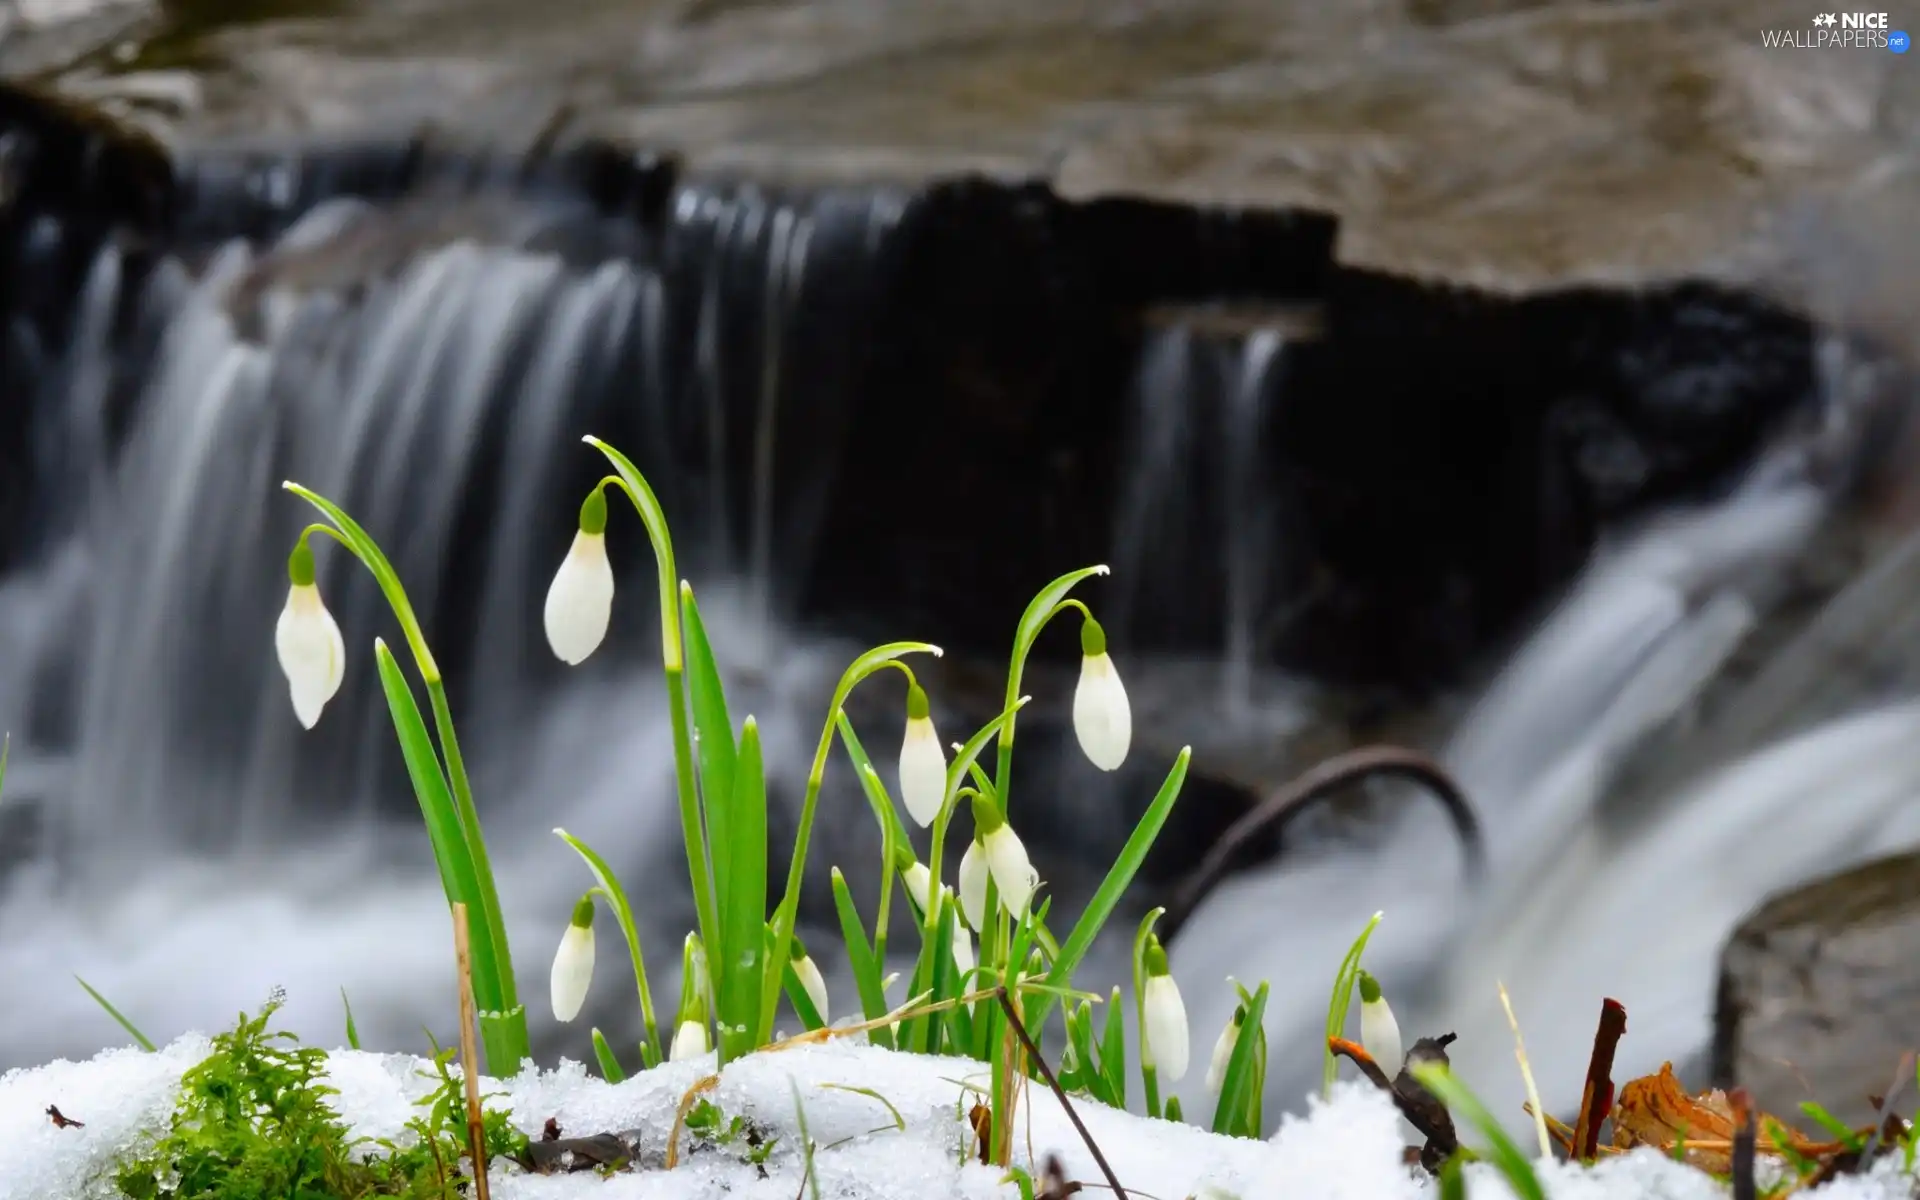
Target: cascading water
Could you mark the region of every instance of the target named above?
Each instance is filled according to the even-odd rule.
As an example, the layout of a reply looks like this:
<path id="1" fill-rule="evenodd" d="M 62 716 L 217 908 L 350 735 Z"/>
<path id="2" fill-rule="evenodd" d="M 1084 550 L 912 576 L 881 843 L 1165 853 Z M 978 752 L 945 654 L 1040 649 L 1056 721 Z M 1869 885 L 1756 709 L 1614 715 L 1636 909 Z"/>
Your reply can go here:
<path id="1" fill-rule="evenodd" d="M 1615 1077 L 1651 1072 L 1670 1059 L 1699 1079 L 1710 1026 L 1718 946 L 1741 916 L 1773 890 L 1920 840 L 1920 760 L 1909 752 L 1920 725 L 1913 693 L 1868 685 L 1762 725 L 1753 716 L 1791 706 L 1778 668 L 1732 673 L 1730 662 L 1778 598 L 1813 541 L 1845 523 L 1831 508 L 1832 450 L 1858 435 L 1858 378 L 1829 387 L 1827 428 L 1783 448 L 1725 500 L 1662 519 L 1602 553 L 1552 617 L 1520 648 L 1453 733 L 1442 758 L 1474 801 L 1486 832 L 1490 875 L 1478 895 L 1462 888 L 1459 858 L 1437 813 L 1414 803 L 1368 849 L 1299 860 L 1231 883 L 1195 918 L 1174 957 L 1201 1037 L 1210 1038 L 1232 1011 L 1222 977 L 1270 981 L 1271 1093 L 1283 1105 L 1315 1084 L 1330 978 L 1348 943 L 1376 909 L 1387 915 L 1367 951 L 1409 1037 L 1457 1032 L 1452 1061 L 1501 1113 L 1525 1100 L 1496 983 L 1509 987 L 1547 1108 L 1561 1114 L 1575 1106 L 1602 997 L 1621 999 L 1630 1014 Z M 1897 600 L 1913 550 L 1906 546 L 1831 601 L 1840 613 L 1883 612 Z M 1831 619 L 1818 619 L 1768 661 L 1805 672 L 1814 657 L 1836 678 Z M 1706 724 L 1692 739 L 1713 753 L 1692 755 L 1676 728 Z M 1883 628 L 1897 653 L 1902 626 L 1883 619 Z"/>
<path id="2" fill-rule="evenodd" d="M 772 451 L 790 425 L 832 427 L 836 379 L 816 361 L 789 387 L 793 328 L 858 311 L 856 262 L 877 252 L 898 212 L 885 192 L 788 202 L 753 191 L 687 187 L 659 244 L 561 202 L 431 198 L 383 208 L 344 198 L 317 206 L 266 249 L 231 241 L 202 258 L 166 258 L 136 282 L 113 246 L 96 260 L 63 365 L 49 374 L 35 459 L 50 487 L 28 564 L 0 581 L 0 727 L 15 733 L 2 810 L 35 835 L 0 904 L 0 977 L 46 983 L 0 996 L 0 1064 L 87 1052 L 115 1036 L 68 975 L 78 972 L 159 1037 L 208 1024 L 285 984 L 292 1027 L 321 1038 L 337 1029 L 343 987 L 370 1042 L 405 1047 L 450 1012 L 445 909 L 407 793 L 367 649 L 376 633 L 398 642 L 383 599 L 344 550 L 320 543 L 321 583 L 349 639 L 348 682 L 315 732 L 297 729 L 270 651 L 293 533 L 315 515 L 277 486 L 292 477 L 338 500 L 382 541 L 434 636 L 448 676 L 526 980 L 533 980 L 560 913 L 589 882 L 548 829 L 565 824 L 620 863 L 672 868 L 671 760 L 646 585 L 626 589 L 613 638 L 634 646 L 563 677 L 538 632 L 539 597 L 565 546 L 579 494 L 598 473 L 581 433 L 613 437 L 655 478 L 680 534 L 683 571 L 717 583 L 703 596 L 742 711 L 761 713 L 777 774 L 804 771 L 801 746 L 845 657 L 837 646 L 784 646 L 768 579 L 796 572 L 821 503 L 814 469 L 786 471 Z M 656 973 L 671 966 L 691 903 L 668 888 L 641 891 Z M 106 352 L 127 320 L 156 348 L 133 387 L 124 437 L 111 437 L 125 365 Z M 645 533 L 628 513 L 615 518 L 616 557 L 646 580 Z M 608 1028 L 631 1028 L 630 996 Z M 750 488 L 728 486 L 746 461 Z"/>
<path id="3" fill-rule="evenodd" d="M 366 655 L 368 638 L 393 630 L 376 590 L 344 554 L 322 548 L 322 583 L 356 651 L 345 689 L 314 733 L 299 733 L 269 655 L 292 534 L 310 515 L 276 483 L 295 477 L 342 501 L 385 544 L 424 613 L 449 673 L 527 991 L 585 878 L 547 830 L 565 824 L 643 880 L 645 939 L 663 995 L 691 905 L 682 888 L 642 533 L 617 513 L 614 540 L 626 584 L 609 651 L 571 674 L 553 664 L 538 634 L 538 601 L 595 466 L 577 435 L 598 431 L 631 451 L 660 489 L 723 656 L 736 715 L 759 714 L 773 780 L 800 778 L 830 683 L 854 650 L 786 629 L 784 591 L 807 571 L 844 429 L 845 349 L 868 332 L 873 270 L 902 214 L 902 197 L 884 190 L 790 196 L 684 184 L 662 228 L 608 222 L 563 200 L 456 197 L 312 205 L 300 181 L 280 179 L 262 195 L 304 218 L 259 242 L 189 247 L 143 271 L 114 247 L 96 260 L 70 337 L 47 368 L 34 449 L 44 496 L 25 563 L 0 580 L 0 725 L 17 733 L 1 815 L 36 813 L 38 842 L 0 902 L 0 976 L 45 984 L 0 990 L 0 1065 L 88 1052 L 119 1036 L 66 974 L 79 972 L 157 1036 L 207 1026 L 285 984 L 293 1028 L 332 1041 L 343 986 L 369 1043 L 401 1049 L 450 1019 L 446 914 Z M 1915 832 L 1866 822 L 1912 790 L 1894 744 L 1916 717 L 1898 707 L 1779 742 L 1730 774 L 1666 782 L 1654 804 L 1625 805 L 1609 786 L 1767 612 L 1776 578 L 1821 525 L 1827 481 L 1786 454 L 1730 499 L 1611 551 L 1483 698 L 1448 755 L 1488 822 L 1493 884 L 1470 900 L 1430 818 L 1411 814 L 1363 858 L 1338 852 L 1235 884 L 1192 922 L 1175 953 L 1203 1045 L 1225 1016 L 1222 974 L 1272 981 L 1273 1100 L 1290 1107 L 1313 1077 L 1330 968 L 1369 912 L 1389 910 L 1372 956 L 1412 1028 L 1458 1028 L 1460 1064 L 1502 1101 L 1510 1052 L 1490 981 L 1507 979 L 1550 1087 L 1574 1078 L 1600 995 L 1619 995 L 1633 1012 L 1632 1062 L 1689 1052 L 1702 1042 L 1713 949 L 1738 910 L 1770 888 Z M 1298 735 L 1312 720 L 1303 685 L 1252 671 L 1291 575 L 1260 448 L 1286 391 L 1291 334 L 1176 324 L 1148 336 L 1137 373 L 1136 459 L 1116 522 L 1118 603 L 1198 622 L 1225 661 L 1200 664 L 1212 734 L 1262 742 Z M 818 826 L 814 865 L 871 865 L 876 839 L 860 819 Z M 1143 728 L 1193 691 L 1155 686 L 1164 663 L 1125 662 Z M 1790 824 L 1816 774 L 1850 817 L 1807 832 Z M 632 1042 L 631 999 L 608 983 L 588 1017 Z M 1750 828 L 1728 808 L 1778 806 L 1762 848 L 1726 853 Z M 1082 983 L 1123 975 L 1110 944 Z M 1104 812 L 1098 781 L 1060 802 Z M 1196 572 L 1223 605 L 1182 603 Z M 1707 863 L 1719 870 L 1710 894 L 1682 889 Z M 1744 739 L 1703 769 L 1764 744 Z"/>

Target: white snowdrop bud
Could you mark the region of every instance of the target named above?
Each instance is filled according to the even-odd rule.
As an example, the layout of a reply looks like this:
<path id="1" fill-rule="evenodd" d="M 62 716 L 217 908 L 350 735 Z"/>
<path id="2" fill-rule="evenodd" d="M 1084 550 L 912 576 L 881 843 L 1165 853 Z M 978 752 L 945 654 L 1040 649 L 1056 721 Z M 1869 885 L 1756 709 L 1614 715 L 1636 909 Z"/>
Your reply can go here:
<path id="1" fill-rule="evenodd" d="M 958 889 L 963 916 L 970 929 L 981 930 L 985 928 L 986 896 L 990 874 L 982 844 L 977 834 L 970 842 L 960 862 L 958 872 Z"/>
<path id="2" fill-rule="evenodd" d="M 1025 913 L 1039 881 L 1024 845 L 991 799 L 980 793 L 973 797 L 976 837 L 980 842 L 987 867 L 1006 912 L 1017 920 Z"/>
<path id="3" fill-rule="evenodd" d="M 303 536 L 289 558 L 290 589 L 285 607 L 277 620 L 275 634 L 277 658 L 288 683 L 296 716 L 304 728 L 311 729 L 316 725 L 326 704 L 337 694 L 344 677 L 345 649 L 341 631 L 319 595 L 311 552 Z"/>
<path id="4" fill-rule="evenodd" d="M 1217 1096 L 1222 1089 L 1226 1073 L 1246 1016 L 1244 1006 L 1236 1006 L 1234 1013 L 1214 1045 L 1205 1081 L 1205 1085 L 1209 1093 Z"/>
<path id="5" fill-rule="evenodd" d="M 678 1024 L 670 1047 L 669 1061 L 682 1061 L 703 1056 L 712 1051 L 707 1025 L 704 1020 L 682 1019 Z"/>
<path id="6" fill-rule="evenodd" d="M 1403 1044 L 1397 1022 L 1374 977 L 1362 969 L 1358 976 L 1361 999 L 1361 1043 L 1363 1048 L 1382 1068 L 1390 1078 L 1397 1077 L 1404 1064 Z"/>
<path id="7" fill-rule="evenodd" d="M 583 896 L 576 905 L 553 962 L 550 980 L 550 999 L 555 1018 L 563 1023 L 571 1022 L 580 1012 L 593 975 L 595 960 L 595 944 L 592 926 L 595 905 L 589 893 Z"/>
<path id="8" fill-rule="evenodd" d="M 567 555 L 553 579 L 545 600 L 544 621 L 547 638 L 556 656 L 571 666 L 583 662 L 602 643 L 609 625 L 615 582 L 605 544 L 606 502 L 602 490 L 596 487 L 582 504 L 579 527 Z"/>
<path id="9" fill-rule="evenodd" d="M 1183 999 L 1169 971 L 1165 953 L 1157 937 L 1150 934 L 1143 957 L 1146 977 L 1143 999 L 1143 1061 L 1154 1068 L 1160 1076 L 1171 1082 L 1178 1082 L 1187 1072 L 1189 1057 L 1189 1030 Z"/>
<path id="10" fill-rule="evenodd" d="M 809 957 L 803 944 L 797 937 L 792 939 L 789 961 L 795 975 L 823 1024 L 829 1020 L 828 995 L 823 977 L 816 963 Z"/>
<path id="11" fill-rule="evenodd" d="M 1077 738 L 1088 759 L 1102 771 L 1115 771 L 1124 763 L 1131 742 L 1131 713 L 1125 689 L 1107 654 L 1104 631 L 1090 615 L 1082 625 L 1083 660 L 1074 699 L 1073 720 Z"/>
<path id="12" fill-rule="evenodd" d="M 908 696 L 908 717 L 899 759 L 898 774 L 902 801 L 911 818 L 922 828 L 928 827 L 936 818 L 944 799 L 947 770 L 945 754 L 930 718 L 930 709 L 925 691 L 916 683 L 910 685 Z"/>
<path id="13" fill-rule="evenodd" d="M 915 860 L 901 870 L 902 882 L 908 896 L 918 913 L 924 916 L 929 907 L 931 894 L 931 878 L 929 870 L 924 864 Z"/>

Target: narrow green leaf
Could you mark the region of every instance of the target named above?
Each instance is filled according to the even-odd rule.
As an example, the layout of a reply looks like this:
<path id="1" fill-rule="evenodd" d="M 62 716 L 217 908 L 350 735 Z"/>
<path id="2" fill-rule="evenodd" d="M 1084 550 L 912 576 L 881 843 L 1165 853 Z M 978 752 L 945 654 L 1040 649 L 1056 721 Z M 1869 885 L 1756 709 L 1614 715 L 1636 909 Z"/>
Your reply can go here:
<path id="1" fill-rule="evenodd" d="M 626 1075 L 600 1028 L 594 1027 L 591 1032 L 593 1046 L 598 1066 L 604 1079 L 608 1082 L 616 1084 L 624 1081 Z"/>
<path id="2" fill-rule="evenodd" d="M 832 870 L 832 889 L 851 969 L 866 1021 L 878 1020 L 888 1012 L 882 987 L 881 967 L 864 933 L 859 914 L 841 871 L 837 867 Z M 868 1033 L 869 1040 L 886 1048 L 892 1047 L 892 1032 L 884 1028 L 876 1028 Z"/>
<path id="3" fill-rule="evenodd" d="M 723 1065 L 754 1050 L 761 1021 L 760 1006 L 764 999 L 762 975 L 768 958 L 766 908 L 767 839 L 765 786 L 761 748 L 756 722 L 749 716 L 742 729 L 726 819 L 727 841 L 716 843 L 716 862 L 727 861 L 728 891 L 722 892 L 721 909 L 726 914 L 721 947 L 710 948 L 710 956 L 724 956 L 724 964 L 714 963 L 722 1028 L 720 1061 Z"/>
<path id="4" fill-rule="evenodd" d="M 1111 992 L 1101 1046 L 1100 1067 L 1116 1107 L 1126 1108 L 1127 1081 L 1124 1012 L 1121 989 L 1116 986 Z"/>
<path id="5" fill-rule="evenodd" d="M 1857 1153 L 1864 1148 L 1865 1143 L 1858 1132 L 1816 1102 L 1810 1100 L 1801 1102 L 1800 1108 L 1804 1114 L 1829 1131 L 1837 1141 L 1844 1145 L 1847 1150 Z"/>
<path id="6" fill-rule="evenodd" d="M 657 1056 L 660 1039 L 641 946 L 631 907 L 615 875 L 599 855 L 563 829 L 557 828 L 553 832 L 576 852 L 585 863 L 614 911 L 616 921 L 625 937 L 634 971 L 638 996 L 641 1006 L 646 1039 L 642 1050 L 652 1046 L 652 1053 Z"/>
<path id="7" fill-rule="evenodd" d="M 1247 1118 L 1256 1089 L 1263 1087 L 1265 1081 L 1258 1077 L 1258 1047 L 1269 990 L 1267 983 L 1262 983 L 1247 1006 L 1247 1013 L 1229 1060 L 1212 1124 L 1213 1133 L 1232 1136 L 1259 1137 L 1259 1129 L 1246 1130 Z"/>
<path id="8" fill-rule="evenodd" d="M 843 710 L 837 715 L 836 725 L 845 749 L 871 809 L 884 834 L 890 833 L 897 845 L 910 845 L 907 832 L 899 817 L 898 812 L 869 756 L 855 733 Z"/>
<path id="9" fill-rule="evenodd" d="M 102 995 L 82 978 L 76 975 L 76 979 L 82 987 L 99 1006 L 146 1052 L 156 1052 L 157 1048 L 135 1025 Z"/>
<path id="10" fill-rule="evenodd" d="M 1183 747 L 1162 785 L 1058 953 L 1049 976 L 1050 982 L 1063 985 L 1068 982 L 1119 904 L 1161 832 L 1182 789 L 1191 759 L 1191 747 Z M 1044 998 L 1036 1007 L 1032 1020 L 1036 1030 L 1044 1023 L 1050 1008 Z"/>
<path id="11" fill-rule="evenodd" d="M 345 1018 L 345 1034 L 349 1048 L 357 1051 L 362 1048 L 348 997 L 343 986 L 341 993 Z"/>
<path id="12" fill-rule="evenodd" d="M 1327 1040 L 1343 1036 L 1346 1020 L 1364 951 L 1371 934 L 1381 921 L 1383 914 L 1376 911 L 1348 951 L 1337 973 L 1330 999 L 1326 1031 Z M 1330 1047 L 1323 1051 L 1323 1073 L 1322 1094 L 1323 1098 L 1330 1093 L 1333 1082 L 1337 1077 L 1337 1063 Z"/>
<path id="13" fill-rule="evenodd" d="M 1513 1139 L 1484 1105 L 1440 1063 L 1428 1062 L 1411 1065 L 1408 1069 L 1422 1085 L 1458 1116 L 1463 1118 L 1486 1138 L 1490 1148 L 1490 1159 L 1519 1200 L 1546 1200 L 1546 1194 L 1532 1166 Z"/>
<path id="14" fill-rule="evenodd" d="M 496 954 L 497 940 L 479 900 L 479 887 L 458 810 L 414 696 L 392 652 L 381 638 L 375 640 L 376 664 L 405 763 L 424 820 L 449 904 L 466 904 L 476 1006 L 485 1013 L 502 1010 Z"/>
<path id="15" fill-rule="evenodd" d="M 712 860 L 718 915 L 723 929 L 731 927 L 727 909 L 732 860 L 726 852 L 732 833 L 730 822 L 737 754 L 734 731 L 717 666 L 690 586 L 683 581 L 680 592 L 686 631 L 686 670 L 693 724 L 697 739 L 699 793 L 702 800 L 709 842 L 714 851 Z M 764 878 L 764 862 L 758 870 Z"/>

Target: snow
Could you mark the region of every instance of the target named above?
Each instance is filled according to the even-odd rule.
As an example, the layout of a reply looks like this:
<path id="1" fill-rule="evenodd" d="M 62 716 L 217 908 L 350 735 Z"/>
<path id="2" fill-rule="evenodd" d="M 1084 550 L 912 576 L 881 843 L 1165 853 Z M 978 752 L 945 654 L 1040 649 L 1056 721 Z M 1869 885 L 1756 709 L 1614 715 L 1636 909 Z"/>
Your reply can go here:
<path id="1" fill-rule="evenodd" d="M 778 1139 L 764 1177 L 723 1148 L 687 1155 L 692 1136 L 682 1134 L 680 1166 L 661 1170 L 667 1137 L 681 1096 L 711 1069 L 712 1060 L 673 1063 L 610 1086 L 575 1063 L 482 1086 L 533 1137 L 553 1117 L 566 1137 L 639 1129 L 644 1170 L 617 1174 L 527 1175 L 511 1164 L 493 1166 L 492 1195 L 500 1200 L 786 1200 L 805 1195 L 796 1093 L 816 1149 L 814 1170 L 823 1200 L 1007 1200 L 1019 1194 L 996 1170 L 961 1160 L 972 1141 L 964 1119 L 987 1068 L 967 1060 L 911 1055 L 842 1041 L 756 1054 L 729 1066 L 710 1097 L 727 1116 L 744 1116 Z M 1382 1094 L 1362 1084 L 1344 1083 L 1302 1117 L 1288 1116 L 1268 1142 L 1219 1137 L 1195 1127 L 1151 1120 L 1083 1101 L 1074 1105 L 1125 1187 L 1143 1200 L 1424 1200 L 1435 1193 L 1430 1181 L 1403 1165 L 1398 1114 Z M 113 1194 L 101 1180 L 141 1132 L 163 1124 L 182 1073 L 208 1053 L 208 1040 L 194 1035 L 152 1054 L 127 1049 L 108 1051 L 85 1063 L 61 1062 L 0 1076 L 0 1200 L 88 1200 Z M 328 1057 L 336 1105 L 357 1136 L 396 1137 L 431 1084 L 424 1059 L 339 1050 Z M 1648 1150 L 1586 1168 L 1543 1164 L 1542 1177 L 1553 1200 L 1719 1200 L 1726 1192 L 1709 1178 Z M 1036 1084 L 1018 1118 L 1015 1159 L 1030 1169 L 1057 1153 L 1069 1178 L 1101 1191 L 1099 1170 L 1054 1097 Z M 1885 1163 L 1872 1175 L 1820 1189 L 1825 1200 L 1887 1200 L 1909 1194 L 1910 1184 Z M 1467 1172 L 1471 1196 L 1496 1200 L 1512 1195 L 1490 1168 L 1476 1165 Z M 45 1112 L 51 1104 L 84 1127 L 56 1128 Z M 885 1105 L 853 1086 L 883 1095 L 907 1123 L 902 1132 Z"/>

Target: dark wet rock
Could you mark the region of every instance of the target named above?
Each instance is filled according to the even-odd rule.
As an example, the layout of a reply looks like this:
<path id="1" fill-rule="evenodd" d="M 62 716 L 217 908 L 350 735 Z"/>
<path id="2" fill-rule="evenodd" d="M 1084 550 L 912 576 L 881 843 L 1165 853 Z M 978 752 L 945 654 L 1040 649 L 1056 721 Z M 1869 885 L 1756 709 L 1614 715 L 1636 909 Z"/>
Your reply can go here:
<path id="1" fill-rule="evenodd" d="M 1811 1098 L 1852 1124 L 1872 1123 L 1868 1098 L 1889 1086 L 1902 1053 L 1920 1048 L 1920 851 L 1879 860 L 1773 897 L 1747 918 L 1733 934 L 1722 955 L 1712 1060 L 1715 1085 L 1739 1084 L 1750 1089 L 1762 1110 L 1790 1115 Z"/>
<path id="2" fill-rule="evenodd" d="M 25 86 L 0 83 L 0 313 L 8 318 L 0 351 L 0 565 L 4 565 L 34 519 L 31 459 L 34 417 L 31 402 L 34 388 L 66 341 L 73 298 L 101 246 L 112 236 L 120 238 L 134 254 L 150 248 L 167 227 L 174 209 L 174 176 L 168 153 L 148 136 L 116 123 L 78 103 Z"/>

